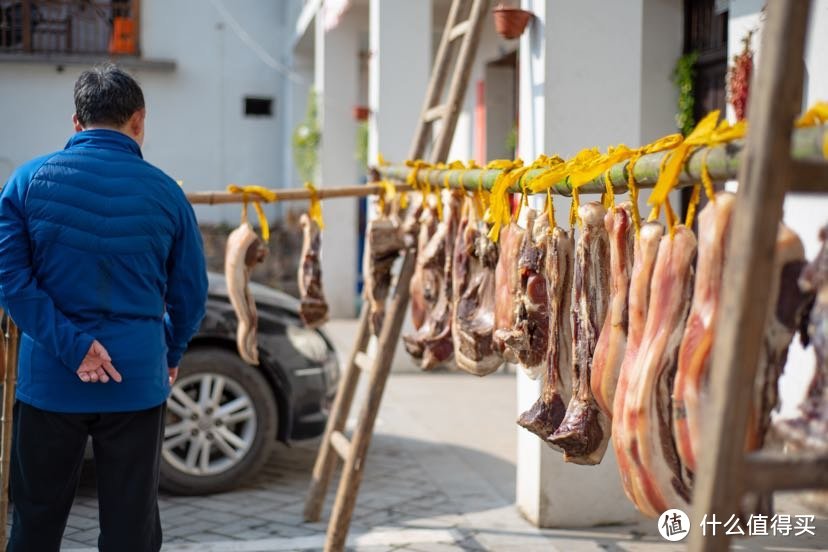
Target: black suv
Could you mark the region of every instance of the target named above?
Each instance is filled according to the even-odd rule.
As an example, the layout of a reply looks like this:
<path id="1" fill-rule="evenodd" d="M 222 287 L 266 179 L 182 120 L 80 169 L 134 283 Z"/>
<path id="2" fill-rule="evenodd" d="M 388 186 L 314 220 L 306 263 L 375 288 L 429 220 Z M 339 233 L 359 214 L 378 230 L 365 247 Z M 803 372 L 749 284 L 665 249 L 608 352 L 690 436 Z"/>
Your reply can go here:
<path id="1" fill-rule="evenodd" d="M 258 309 L 259 366 L 247 365 L 238 355 L 235 342 L 236 318 L 228 298 L 224 276 L 209 273 L 209 293 L 206 316 L 197 335 L 192 340 L 181 362 L 179 375 L 169 400 L 161 466 L 161 487 L 168 491 L 180 494 L 205 494 L 229 489 L 257 471 L 266 461 L 276 440 L 302 439 L 317 436 L 323 432 L 339 376 L 337 354 L 324 331 L 304 328 L 298 316 L 299 301 L 285 294 L 258 284 L 249 285 Z"/>

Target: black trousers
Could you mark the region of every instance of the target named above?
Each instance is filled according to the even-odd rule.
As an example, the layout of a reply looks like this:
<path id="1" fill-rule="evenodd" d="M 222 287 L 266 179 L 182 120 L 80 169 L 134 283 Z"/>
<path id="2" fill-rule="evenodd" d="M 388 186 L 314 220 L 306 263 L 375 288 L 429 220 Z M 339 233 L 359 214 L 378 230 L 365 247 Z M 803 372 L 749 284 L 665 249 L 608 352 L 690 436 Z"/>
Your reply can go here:
<path id="1" fill-rule="evenodd" d="M 164 427 L 165 404 L 144 411 L 88 414 L 71 414 L 48 412 L 18 401 L 15 405 L 10 477 L 10 493 L 14 505 L 13 522 L 7 552 L 58 552 L 78 484 L 88 436 L 92 437 L 96 469 L 100 530 L 98 545 L 100 551 L 135 552 L 156 552 L 161 548 L 162 536 L 157 500 L 160 456 Z"/>

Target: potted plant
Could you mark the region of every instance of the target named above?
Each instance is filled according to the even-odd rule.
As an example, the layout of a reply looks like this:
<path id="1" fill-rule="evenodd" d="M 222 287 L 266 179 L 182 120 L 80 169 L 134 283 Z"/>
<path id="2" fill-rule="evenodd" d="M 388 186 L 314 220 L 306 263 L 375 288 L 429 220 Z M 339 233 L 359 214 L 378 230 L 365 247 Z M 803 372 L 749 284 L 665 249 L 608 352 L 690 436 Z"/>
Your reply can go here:
<path id="1" fill-rule="evenodd" d="M 353 115 L 356 121 L 361 122 L 367 120 L 370 114 L 370 107 L 362 105 L 357 105 L 353 107 Z"/>
<path id="2" fill-rule="evenodd" d="M 502 37 L 509 40 L 518 38 L 524 31 L 529 22 L 534 15 L 533 13 L 519 8 L 506 6 L 501 3 L 493 9 L 494 19 L 496 30 Z"/>
<path id="3" fill-rule="evenodd" d="M 297 126 L 293 134 L 293 147 L 294 161 L 297 172 L 303 181 L 311 181 L 315 180 L 318 158 L 318 149 L 321 139 L 318 117 L 317 98 L 315 91 L 311 90 L 308 96 L 307 112 L 304 122 Z"/>

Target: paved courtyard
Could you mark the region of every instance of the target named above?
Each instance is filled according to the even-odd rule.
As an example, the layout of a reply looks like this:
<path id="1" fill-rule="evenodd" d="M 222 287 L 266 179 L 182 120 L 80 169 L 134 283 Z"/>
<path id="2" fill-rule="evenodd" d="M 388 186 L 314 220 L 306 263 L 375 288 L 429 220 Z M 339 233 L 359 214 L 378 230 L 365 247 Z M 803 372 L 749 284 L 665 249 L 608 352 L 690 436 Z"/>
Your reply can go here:
<path id="1" fill-rule="evenodd" d="M 608 551 L 653 552 L 683 550 L 686 545 L 660 540 L 653 521 L 643 520 L 640 524 L 581 530 L 539 530 L 524 520 L 514 507 L 516 438 L 514 375 L 497 373 L 482 379 L 455 373 L 420 374 L 396 373 L 390 378 L 366 465 L 365 475 L 350 532 L 349 549 L 361 552 L 400 550 L 413 552 L 468 551 Z M 202 497 L 162 496 L 161 512 L 166 552 L 249 552 L 321 550 L 334 489 L 329 494 L 322 523 L 305 523 L 302 519 L 304 500 L 318 440 L 278 446 L 264 470 L 236 491 Z M 93 465 L 88 465 L 65 534 L 63 550 L 76 552 L 95 550 L 98 528 Z M 828 520 L 817 519 L 816 537 L 756 538 L 736 543 L 734 550 L 828 550 Z M 806 508 L 790 498 L 781 499 L 778 507 L 793 514 L 809 513 Z M 347 354 L 347 331 L 339 348 Z"/>

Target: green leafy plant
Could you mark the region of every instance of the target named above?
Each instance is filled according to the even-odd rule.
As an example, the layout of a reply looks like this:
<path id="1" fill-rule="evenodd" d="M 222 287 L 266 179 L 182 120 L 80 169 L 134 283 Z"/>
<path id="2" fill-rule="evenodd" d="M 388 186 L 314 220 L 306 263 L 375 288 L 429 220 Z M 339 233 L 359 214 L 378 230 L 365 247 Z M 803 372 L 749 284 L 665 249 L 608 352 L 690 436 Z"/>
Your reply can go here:
<path id="1" fill-rule="evenodd" d="M 694 115 L 695 95 L 695 86 L 696 66 L 698 59 L 698 52 L 694 51 L 681 56 L 678 60 L 672 75 L 672 79 L 679 91 L 678 104 L 678 110 L 675 118 L 677 126 L 684 135 L 688 135 L 693 129 L 695 125 Z"/>
<path id="2" fill-rule="evenodd" d="M 360 163 L 361 169 L 366 170 L 368 166 L 368 151 L 369 129 L 368 121 L 363 121 L 359 123 L 358 122 L 357 131 L 356 151 L 355 156 Z"/>
<path id="3" fill-rule="evenodd" d="M 308 97 L 307 110 L 305 119 L 293 132 L 293 152 L 296 169 L 302 181 L 314 181 L 318 162 L 318 150 L 321 139 L 321 135 L 318 118 L 317 94 L 312 88 Z"/>

